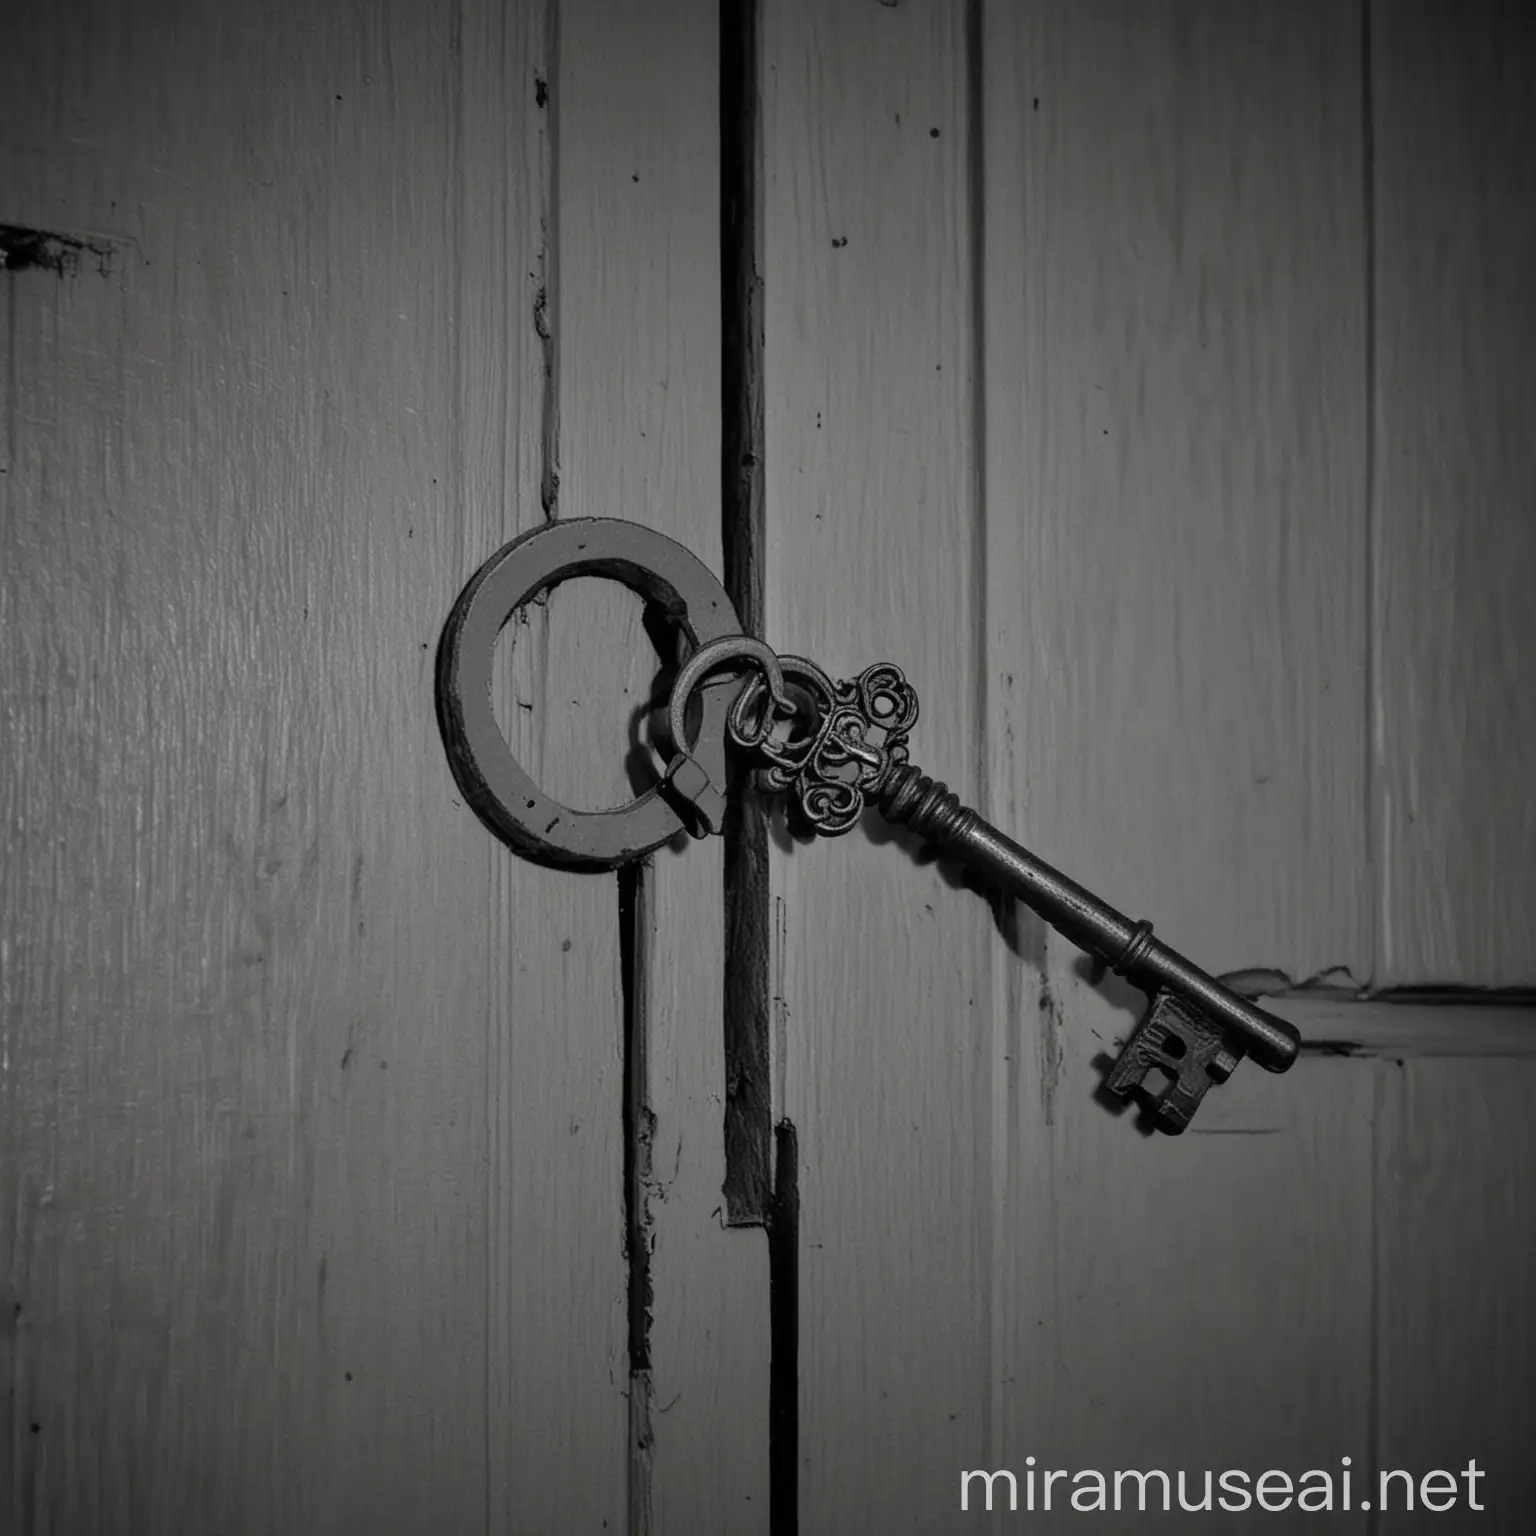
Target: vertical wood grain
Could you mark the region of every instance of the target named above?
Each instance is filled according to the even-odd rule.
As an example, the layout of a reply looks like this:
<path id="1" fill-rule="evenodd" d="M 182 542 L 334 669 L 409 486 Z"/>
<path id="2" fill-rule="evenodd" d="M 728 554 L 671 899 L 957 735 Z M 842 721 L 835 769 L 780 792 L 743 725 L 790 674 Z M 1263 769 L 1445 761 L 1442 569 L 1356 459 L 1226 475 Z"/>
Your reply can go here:
<path id="1" fill-rule="evenodd" d="M 1372 1171 L 1375 1062 L 1306 1058 L 1282 1078 L 1246 1067 L 1207 1099 L 1191 1129 L 1178 1139 L 1142 1134 L 1134 1110 L 1116 1119 L 1091 1097 L 1106 1053 L 1134 1022 L 1129 997 L 1113 1008 L 1079 980 L 1019 1016 L 1008 1056 L 1010 1178 L 1000 1208 L 996 1441 L 989 1464 L 1022 1470 L 1027 1454 L 1042 1468 L 1185 1469 L 1190 1499 L 1200 1501 L 1205 1469 L 1284 1470 L 1295 1480 L 1312 1467 L 1338 1474 L 1342 1455 L 1364 1469 L 1372 1450 Z M 1190 1516 L 1155 1502 L 1138 1518 L 1148 1529 L 1185 1530 L 1192 1522 L 1227 1531 L 1270 1528 L 1278 1517 L 1255 1508 Z M 1117 1529 L 1128 1514 L 1063 1512 L 1060 1496 L 1050 1516 L 1037 1508 L 1033 1524 L 1050 1532 Z M 1307 1516 L 1307 1528 L 1355 1530 L 1361 1517 L 1338 1510 Z"/>
<path id="2" fill-rule="evenodd" d="M 366 10 L 337 0 L 315 9 L 223 15 L 144 4 L 11 18 L 4 220 L 76 235 L 86 258 L 72 275 L 7 274 L 4 628 L 8 770 L 0 781 L 7 840 L 0 1089 L 4 1095 L 4 1458 L 7 1527 L 20 1531 L 641 1529 L 629 1471 L 644 1456 L 657 1520 L 748 1529 L 766 1450 L 760 1235 L 720 1232 L 719 855 L 696 849 L 656 870 L 656 1190 L 653 1444 L 635 1448 L 627 1354 L 621 1120 L 623 994 L 615 881 L 536 870 L 493 842 L 455 796 L 432 714 L 432 649 L 454 594 L 487 554 L 546 515 L 622 515 L 661 525 L 718 563 L 718 230 L 710 7 L 655 29 L 634 6 Z M 507 628 L 494 701 L 515 750 L 552 791 L 582 805 L 630 799 L 654 658 L 628 594 L 594 581 L 560 589 Z"/>
<path id="3" fill-rule="evenodd" d="M 1365 243 L 1358 16 L 1334 3 L 1228 5 L 1217 3 L 988 6 L 985 44 L 988 668 L 994 737 L 993 809 L 1026 843 L 1214 972 L 1257 967 L 1300 980 L 1340 968 L 1363 980 L 1370 961 L 1365 838 Z"/>
<path id="4" fill-rule="evenodd" d="M 455 509 L 457 36 L 445 12 L 339 4 L 244 11 L 138 5 L 10 17 L 6 217 L 112 244 L 110 273 L 11 273 L 14 465 L 5 487 L 2 597 L 6 668 L 4 1063 L 8 1528 L 22 1532 L 480 1529 L 485 1519 L 485 1112 L 488 922 L 483 838 L 453 806 L 431 706 L 432 643 L 461 571 Z"/>
<path id="5" fill-rule="evenodd" d="M 624 1527 L 627 1507 L 626 1272 L 623 1255 L 622 988 L 617 900 L 612 880 L 539 869 L 493 841 L 466 808 L 456 812 L 472 884 L 486 908 L 481 962 L 489 1043 L 486 1103 L 488 1349 L 484 1363 L 487 1476 L 483 1519 L 490 1530 Z M 560 511 L 557 479 L 568 450 L 561 436 L 566 279 L 578 294 L 586 287 L 581 236 L 563 239 L 560 215 L 571 188 L 560 172 L 559 140 L 582 116 L 582 97 L 564 88 L 558 7 L 478 7 L 464 15 L 459 376 L 462 495 L 440 614 L 478 564 L 508 539 Z M 581 807 L 628 799 L 623 772 L 632 694 L 642 686 L 638 604 L 608 584 L 585 580 L 559 588 L 520 613 L 502 633 L 492 691 L 498 719 L 520 761 L 556 796 Z"/>
<path id="6" fill-rule="evenodd" d="M 1536 449 L 1529 426 L 1536 407 L 1536 129 L 1528 106 L 1536 27 L 1525 8 L 1494 3 L 1453 5 L 1411 2 L 1372 7 L 1376 281 L 1375 495 L 1373 508 L 1376 800 L 1380 847 L 1378 980 L 1383 984 L 1442 983 L 1525 987 L 1536 981 L 1530 910 L 1536 901 L 1536 709 L 1529 678 L 1536 647 Z"/>
<path id="7" fill-rule="evenodd" d="M 978 792 L 977 627 L 965 11 L 952 4 L 820 4 L 767 0 L 763 8 L 765 211 L 766 633 L 777 648 L 809 656 L 837 677 L 886 660 L 904 669 L 922 701 L 915 754 L 969 797 Z M 978 1099 L 988 1026 L 987 907 L 874 820 L 839 840 L 798 844 L 780 838 L 772 869 L 777 935 L 774 985 L 785 1077 L 782 1100 L 800 1144 L 800 1530 L 940 1531 L 956 1519 L 955 1478 L 981 1443 L 987 1369 L 986 1097 Z"/>
<path id="8" fill-rule="evenodd" d="M 561 17 L 560 387 L 561 515 L 622 517 L 658 527 L 720 571 L 720 296 L 718 6 L 711 0 L 690 0 L 661 9 L 636 3 L 568 7 Z M 637 1532 L 767 1529 L 767 1254 L 761 1229 L 724 1229 L 723 892 L 720 842 L 686 840 L 657 853 L 645 875 L 641 1012 L 647 1035 L 641 1114 L 641 1223 L 649 1242 L 648 1366 L 628 1383 L 633 1477 L 629 1519 Z M 627 710 L 645 709 L 657 664 L 651 643 L 638 633 L 627 651 L 608 651 L 616 675 L 630 674 Z"/>
<path id="9" fill-rule="evenodd" d="M 1334 5 L 1062 4 L 983 5 L 986 682 L 988 807 L 1001 825 L 1214 971 L 1265 967 L 1297 980 L 1339 968 L 1362 978 L 1370 959 L 1365 850 L 1365 237 L 1358 18 Z M 1306 1061 L 1280 1079 L 1247 1065 L 1209 1098 L 1182 1140 L 1139 1136 L 1134 1111 L 1115 1117 L 1094 1097 L 1104 1069 L 1137 1020 L 1142 995 L 1113 982 L 1094 987 L 1079 952 L 1021 912 L 1010 948 L 995 949 L 992 1466 L 1070 1467 L 1309 1468 L 1370 1447 L 1372 1064 Z M 1043 1529 L 1094 1529 L 1091 1515 L 1035 1514 Z M 1215 1518 L 1227 1530 L 1274 1520 L 1253 1510 Z"/>
<path id="10" fill-rule="evenodd" d="M 1419 1060 L 1384 1064 L 1379 1118 L 1378 1239 L 1380 1418 L 1375 1457 L 1377 1469 L 1408 1469 L 1417 1479 L 1438 1468 L 1454 1475 L 1460 1494 L 1452 1511 L 1406 1510 L 1402 1480 L 1391 1483 L 1392 1508 L 1378 1519 L 1382 1536 L 1457 1525 L 1500 1533 L 1527 1532 L 1536 1518 L 1536 1473 L 1529 1453 L 1536 1431 L 1536 1330 L 1529 1305 L 1536 1286 L 1536 1141 L 1529 1121 L 1536 1062 Z M 1463 1474 L 1473 1460 L 1484 1477 L 1470 1485 Z M 1474 1487 L 1484 1512 L 1473 1513 L 1465 1496 Z M 1443 1483 L 1430 1488 L 1443 1498 Z"/>

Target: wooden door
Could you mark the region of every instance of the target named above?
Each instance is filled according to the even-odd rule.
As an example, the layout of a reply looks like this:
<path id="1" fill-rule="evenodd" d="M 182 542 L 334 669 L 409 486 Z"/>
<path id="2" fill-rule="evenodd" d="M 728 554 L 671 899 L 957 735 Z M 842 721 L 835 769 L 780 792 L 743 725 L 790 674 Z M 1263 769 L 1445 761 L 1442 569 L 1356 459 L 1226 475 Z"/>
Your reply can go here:
<path id="1" fill-rule="evenodd" d="M 937 1531 L 989 1519 L 963 1474 L 1011 1470 L 1020 1512 L 1043 1530 L 1093 1530 L 1123 1515 L 1025 1509 L 1029 1466 L 1049 1470 L 1335 1473 L 1333 1512 L 1206 1514 L 1213 1526 L 1389 1531 L 1436 1523 L 1430 1511 L 1364 1511 L 1378 1472 L 1483 1469 L 1479 1529 L 1524 1531 L 1532 1513 L 1531 58 L 1523 17 L 1498 6 L 1210 0 L 323 1 L 230 9 L 186 0 L 11 9 L 0 50 L 0 629 L 7 761 L 0 772 L 0 1509 L 6 1530 L 140 1532 Z M 1300 1024 L 1310 1048 L 1289 1076 L 1242 1067 L 1178 1141 L 1143 1134 L 1095 1097 L 1140 1002 L 1011 905 L 876 822 L 825 843 L 746 811 L 718 841 L 669 850 L 620 879 L 539 870 L 495 843 L 460 801 L 444 758 L 432 700 L 433 651 L 454 596 L 474 569 L 541 519 L 622 515 L 662 529 L 726 578 L 745 622 L 848 676 L 879 659 L 900 665 L 922 700 L 913 755 L 1040 853 Z M 557 588 L 506 632 L 493 688 L 499 718 L 521 760 L 573 805 L 624 801 L 651 771 L 644 722 L 659 669 L 637 600 L 597 580 Z"/>

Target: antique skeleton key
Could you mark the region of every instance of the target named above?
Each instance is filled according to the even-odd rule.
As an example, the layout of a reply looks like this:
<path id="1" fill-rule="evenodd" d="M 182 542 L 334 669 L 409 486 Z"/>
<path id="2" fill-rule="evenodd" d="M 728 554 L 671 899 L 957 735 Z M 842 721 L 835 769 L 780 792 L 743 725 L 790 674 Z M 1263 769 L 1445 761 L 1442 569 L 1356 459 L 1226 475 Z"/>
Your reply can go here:
<path id="1" fill-rule="evenodd" d="M 1210 1084 L 1224 1081 L 1245 1054 L 1272 1072 L 1285 1071 L 1299 1054 L 1295 1028 L 1238 997 L 1153 937 L 1151 924 L 1129 919 L 1007 837 L 908 760 L 907 740 L 919 710 L 915 693 L 895 665 L 872 666 L 854 680 L 834 683 L 819 667 L 745 636 L 724 588 L 688 550 L 654 530 L 619 519 L 570 519 L 543 524 L 492 555 L 463 589 L 446 624 L 437 655 L 437 710 L 450 766 L 467 801 L 494 832 L 529 860 L 569 869 L 608 870 L 651 853 L 685 828 L 697 837 L 720 829 L 725 809 L 725 737 L 757 756 L 765 788 L 789 794 L 797 818 L 814 832 L 833 836 L 851 830 L 867 805 L 978 869 L 1097 959 L 1147 993 L 1151 1003 L 1105 1080 L 1110 1092 L 1129 1098 L 1156 1067 L 1170 1082 L 1153 1103 L 1154 1123 L 1171 1134 L 1184 1130 Z M 517 608 L 562 581 L 581 575 L 604 575 L 628 585 L 673 624 L 691 654 L 676 677 L 666 717 L 675 749 L 664 780 L 626 806 L 603 811 L 577 811 L 551 798 L 515 760 L 495 720 L 490 698 L 491 659 L 497 633 Z M 687 705 L 698 691 L 704 696 L 696 740 L 687 735 Z M 706 674 L 731 666 L 749 673 L 744 682 L 705 681 Z"/>
<path id="2" fill-rule="evenodd" d="M 1005 892 L 1023 901 L 1078 946 L 1149 995 L 1149 1006 L 1106 1078 L 1107 1090 L 1129 1098 L 1155 1067 L 1169 1082 L 1153 1103 L 1154 1124 L 1173 1135 L 1184 1131 L 1211 1083 L 1225 1081 L 1246 1053 L 1270 1071 L 1285 1071 L 1296 1059 L 1300 1039 L 1294 1027 L 1231 993 L 1199 968 L 1154 938 L 1151 923 L 1125 917 L 988 823 L 947 788 L 908 761 L 907 737 L 918 716 L 918 700 L 899 669 L 889 663 L 871 667 L 853 681 L 835 682 L 803 658 L 776 655 L 763 643 L 735 635 L 701 647 L 678 674 L 667 717 L 677 753 L 668 770 L 669 793 L 691 809 L 695 836 L 718 830 L 724 796 L 687 749 L 684 721 L 688 697 L 707 672 L 727 663 L 751 662 L 755 669 L 726 716 L 729 736 L 768 765 L 761 776 L 765 788 L 790 794 L 800 822 L 816 834 L 838 835 L 854 827 L 866 804 L 986 875 Z M 810 724 L 797 734 L 792 723 L 803 716 Z"/>

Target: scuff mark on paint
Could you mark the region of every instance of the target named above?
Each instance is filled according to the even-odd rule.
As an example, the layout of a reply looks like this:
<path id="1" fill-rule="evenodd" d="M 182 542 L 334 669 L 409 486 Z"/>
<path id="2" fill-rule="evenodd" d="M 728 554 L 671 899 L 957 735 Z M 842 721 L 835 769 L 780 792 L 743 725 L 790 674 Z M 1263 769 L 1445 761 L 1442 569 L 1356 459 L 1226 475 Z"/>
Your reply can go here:
<path id="1" fill-rule="evenodd" d="M 1054 1107 L 1057 1088 L 1062 1070 L 1061 1023 L 1060 1006 L 1048 979 L 1042 975 L 1038 1004 L 1040 1023 L 1037 1047 L 1040 1068 L 1041 1102 L 1043 1117 L 1047 1126 L 1054 1126 Z"/>
<path id="2" fill-rule="evenodd" d="M 109 275 L 115 248 L 111 241 L 0 223 L 0 268 L 9 271 L 36 270 L 49 271 L 62 278 L 78 275 L 82 258 L 92 258 L 101 276 Z"/>

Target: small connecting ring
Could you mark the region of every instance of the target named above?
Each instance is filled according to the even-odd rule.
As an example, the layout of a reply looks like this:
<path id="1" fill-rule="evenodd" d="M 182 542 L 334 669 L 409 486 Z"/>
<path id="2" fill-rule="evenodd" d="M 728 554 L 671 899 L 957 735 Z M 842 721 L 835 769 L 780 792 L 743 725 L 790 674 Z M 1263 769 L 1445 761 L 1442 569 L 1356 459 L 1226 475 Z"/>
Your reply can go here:
<path id="1" fill-rule="evenodd" d="M 689 699 L 707 673 L 728 662 L 751 661 L 763 672 L 774 705 L 788 714 L 794 706 L 786 691 L 780 659 L 764 642 L 744 635 L 726 636 L 700 647 L 680 671 L 674 684 L 668 711 L 668 728 L 676 754 L 668 768 L 665 782 L 675 801 L 685 806 L 691 822 L 689 830 L 697 838 L 723 829 L 726 806 L 724 791 L 694 757 L 686 737 L 685 714 Z"/>
<path id="2" fill-rule="evenodd" d="M 691 695 L 706 674 L 728 661 L 748 660 L 756 664 L 766 678 L 769 693 L 775 706 L 788 714 L 795 707 L 786 690 L 780 659 L 765 642 L 745 635 L 723 637 L 699 648 L 680 671 L 675 681 L 668 712 L 668 728 L 674 748 L 678 753 L 688 753 L 690 745 L 686 740 L 685 711 Z"/>

